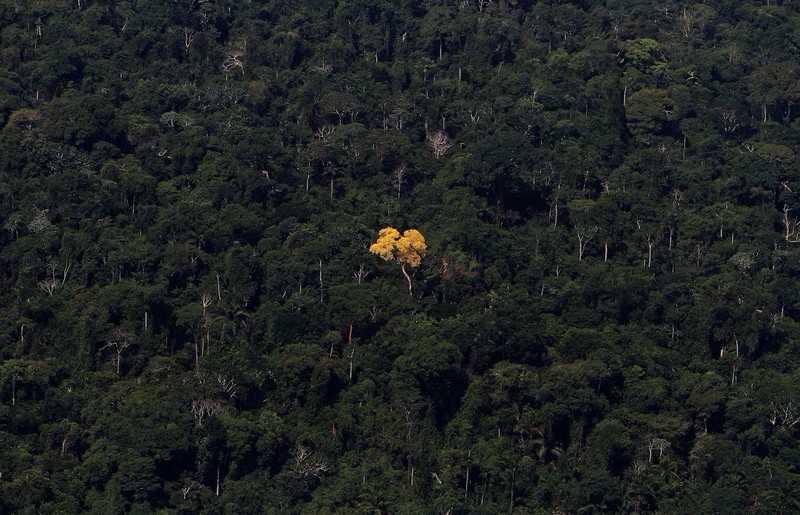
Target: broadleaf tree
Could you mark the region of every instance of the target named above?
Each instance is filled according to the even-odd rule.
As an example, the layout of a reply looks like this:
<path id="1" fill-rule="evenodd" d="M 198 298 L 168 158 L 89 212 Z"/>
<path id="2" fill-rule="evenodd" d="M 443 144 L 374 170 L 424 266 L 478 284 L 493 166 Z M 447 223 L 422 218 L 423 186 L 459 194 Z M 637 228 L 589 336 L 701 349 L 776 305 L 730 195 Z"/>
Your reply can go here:
<path id="1" fill-rule="evenodd" d="M 400 234 L 398 230 L 392 227 L 387 227 L 380 230 L 378 240 L 370 246 L 370 252 L 378 255 L 386 261 L 397 261 L 401 266 L 401 270 L 408 283 L 409 295 L 412 295 L 412 283 L 411 278 L 405 268 L 406 264 L 412 267 L 418 267 L 428 251 L 424 238 L 420 232 L 414 229 L 409 229 Z"/>

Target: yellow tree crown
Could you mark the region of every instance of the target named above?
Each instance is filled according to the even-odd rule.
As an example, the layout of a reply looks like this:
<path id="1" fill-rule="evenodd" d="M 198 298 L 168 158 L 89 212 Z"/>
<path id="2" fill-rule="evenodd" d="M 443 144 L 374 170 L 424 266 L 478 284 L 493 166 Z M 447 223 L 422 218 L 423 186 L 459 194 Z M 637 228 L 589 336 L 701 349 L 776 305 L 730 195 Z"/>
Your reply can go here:
<path id="1" fill-rule="evenodd" d="M 380 230 L 378 240 L 369 247 L 370 252 L 378 255 L 385 260 L 395 260 L 402 264 L 407 264 L 413 267 L 417 267 L 426 253 L 427 249 L 424 238 L 419 231 L 412 229 L 408 229 L 401 235 L 398 230 L 392 227 L 387 227 Z"/>

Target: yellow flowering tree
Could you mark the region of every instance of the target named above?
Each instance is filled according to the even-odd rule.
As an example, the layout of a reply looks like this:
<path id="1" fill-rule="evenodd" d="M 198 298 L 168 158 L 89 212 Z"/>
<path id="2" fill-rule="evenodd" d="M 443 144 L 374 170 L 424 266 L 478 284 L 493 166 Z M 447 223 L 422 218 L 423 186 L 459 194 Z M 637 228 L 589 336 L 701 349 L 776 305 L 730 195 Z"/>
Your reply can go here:
<path id="1" fill-rule="evenodd" d="M 386 261 L 394 260 L 401 264 L 401 269 L 408 282 L 409 295 L 412 295 L 412 283 L 411 279 L 404 266 L 418 267 L 426 253 L 427 249 L 424 238 L 419 231 L 412 229 L 408 229 L 401 235 L 398 230 L 392 227 L 387 227 L 380 230 L 378 240 L 369 247 L 370 252 L 376 254 Z"/>

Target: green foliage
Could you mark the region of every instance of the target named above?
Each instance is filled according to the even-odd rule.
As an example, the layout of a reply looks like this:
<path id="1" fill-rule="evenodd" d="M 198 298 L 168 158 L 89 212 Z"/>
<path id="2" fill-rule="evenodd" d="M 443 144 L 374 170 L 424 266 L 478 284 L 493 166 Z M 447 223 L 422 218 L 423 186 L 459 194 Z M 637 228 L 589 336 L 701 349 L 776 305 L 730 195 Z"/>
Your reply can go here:
<path id="1" fill-rule="evenodd" d="M 789 1 L 655 6 L 636 0 L 553 3 L 516 0 L 447 2 L 84 2 L 0 2 L 0 362 L 0 512 L 93 513 L 550 513 L 778 513 L 796 508 L 800 392 L 798 386 L 798 159 L 798 12 Z M 405 268 L 416 295 L 405 295 L 393 268 L 368 254 L 379 227 L 413 227 L 425 236 L 425 259 Z"/>

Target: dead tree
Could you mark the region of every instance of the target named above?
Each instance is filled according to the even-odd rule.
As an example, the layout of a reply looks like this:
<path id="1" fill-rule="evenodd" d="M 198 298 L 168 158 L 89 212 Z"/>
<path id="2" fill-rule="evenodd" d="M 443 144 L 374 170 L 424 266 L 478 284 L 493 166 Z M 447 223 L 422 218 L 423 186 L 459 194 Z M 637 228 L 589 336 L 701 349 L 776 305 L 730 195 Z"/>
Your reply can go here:
<path id="1" fill-rule="evenodd" d="M 214 416 L 223 411 L 223 407 L 218 402 L 206 399 L 192 400 L 191 412 L 197 423 L 198 427 L 202 426 L 203 419 L 207 417 Z"/>
<path id="2" fill-rule="evenodd" d="M 181 489 L 183 496 L 184 501 L 187 497 L 190 491 L 196 486 L 196 482 L 192 480 L 191 484 L 187 485 L 186 487 L 182 487 Z"/>
<path id="3" fill-rule="evenodd" d="M 365 269 L 363 262 L 359 267 L 359 269 L 353 272 L 353 276 L 356 280 L 358 284 L 362 284 L 362 283 L 371 272 Z"/>
<path id="4" fill-rule="evenodd" d="M 436 159 L 438 159 L 446 153 L 452 147 L 448 135 L 443 131 L 436 131 L 435 133 L 427 134 L 426 139 L 433 152 Z"/>
<path id="5" fill-rule="evenodd" d="M 737 113 L 732 109 L 725 109 L 721 111 L 721 116 L 723 124 L 723 129 L 725 133 L 732 133 L 736 131 L 741 125 L 737 120 Z"/>
<path id="6" fill-rule="evenodd" d="M 407 170 L 406 165 L 402 164 L 395 168 L 392 175 L 393 179 L 393 183 L 396 188 L 397 192 L 397 197 L 400 198 L 401 194 L 401 190 L 402 186 L 405 182 L 404 178 Z"/>
<path id="7" fill-rule="evenodd" d="M 228 379 L 228 377 L 224 375 L 218 374 L 217 376 L 217 380 L 220 385 L 222 393 L 226 394 L 232 401 L 236 394 L 238 386 L 234 379 Z"/>
<path id="8" fill-rule="evenodd" d="M 241 49 L 236 49 L 228 52 L 222 64 L 222 68 L 225 73 L 228 73 L 238 68 L 243 76 L 244 74 L 244 64 L 242 60 L 245 54 L 244 44 Z"/>
<path id="9" fill-rule="evenodd" d="M 328 143 L 328 137 L 335 131 L 335 127 L 330 125 L 323 125 L 318 128 L 315 135 L 319 139 L 324 142 Z"/>
<path id="10" fill-rule="evenodd" d="M 773 426 L 778 427 L 781 432 L 784 432 L 800 422 L 800 412 L 792 401 L 785 401 L 779 404 L 771 403 L 772 410 L 772 414 L 769 418 L 769 421 Z"/>
<path id="11" fill-rule="evenodd" d="M 329 470 L 328 464 L 316 458 L 310 458 L 314 452 L 302 446 L 299 446 L 291 452 L 294 461 L 294 473 L 301 477 L 306 477 L 313 476 L 321 479 L 322 474 Z"/>
<path id="12" fill-rule="evenodd" d="M 208 293 L 203 293 L 201 296 L 201 302 L 203 309 L 203 316 L 207 315 L 206 314 L 206 309 L 212 304 L 214 299 L 212 295 Z"/>
<path id="13" fill-rule="evenodd" d="M 800 228 L 800 222 L 796 219 L 790 219 L 789 214 L 791 210 L 787 203 L 783 206 L 782 222 L 784 229 L 784 238 L 786 242 L 792 243 L 796 243 L 800 242 L 800 231 L 797 230 Z"/>
<path id="14" fill-rule="evenodd" d="M 101 353 L 105 348 L 113 348 L 115 352 L 113 359 L 116 369 L 116 375 L 120 377 L 122 353 L 135 342 L 135 338 L 133 334 L 127 331 L 121 330 L 113 332 L 111 339 L 107 343 L 107 344 L 100 349 Z"/>
<path id="15" fill-rule="evenodd" d="M 184 33 L 184 40 L 185 52 L 188 53 L 190 47 L 193 40 L 195 36 L 195 32 L 192 28 L 184 27 L 183 31 Z"/>
<path id="16" fill-rule="evenodd" d="M 693 30 L 694 21 L 694 17 L 691 12 L 687 11 L 684 7 L 681 14 L 678 18 L 678 24 L 679 30 L 684 37 L 688 38 L 691 34 Z"/>
<path id="17" fill-rule="evenodd" d="M 658 450 L 658 457 L 660 460 L 665 450 L 669 449 L 671 445 L 668 441 L 662 438 L 652 438 L 648 443 L 648 462 L 652 464 L 653 458 L 653 454 L 656 449 Z"/>
<path id="18" fill-rule="evenodd" d="M 54 292 L 60 285 L 59 280 L 53 277 L 43 280 L 38 283 L 39 288 L 46 292 L 50 296 L 52 296 Z"/>
<path id="19" fill-rule="evenodd" d="M 588 227 L 577 225 L 575 229 L 578 241 L 579 261 L 582 261 L 587 245 L 595 235 L 599 232 L 598 226 Z"/>

